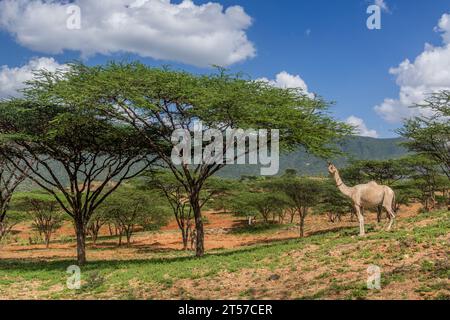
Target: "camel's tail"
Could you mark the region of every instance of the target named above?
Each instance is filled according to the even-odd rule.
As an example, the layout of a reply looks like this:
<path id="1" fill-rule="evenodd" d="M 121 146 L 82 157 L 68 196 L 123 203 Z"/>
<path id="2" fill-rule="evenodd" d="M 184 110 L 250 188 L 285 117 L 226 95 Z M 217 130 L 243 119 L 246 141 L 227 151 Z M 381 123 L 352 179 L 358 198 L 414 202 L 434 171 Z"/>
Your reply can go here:
<path id="1" fill-rule="evenodd" d="M 393 192 L 392 208 L 392 209 L 395 214 L 397 213 L 397 209 L 396 198 L 395 192 Z"/>

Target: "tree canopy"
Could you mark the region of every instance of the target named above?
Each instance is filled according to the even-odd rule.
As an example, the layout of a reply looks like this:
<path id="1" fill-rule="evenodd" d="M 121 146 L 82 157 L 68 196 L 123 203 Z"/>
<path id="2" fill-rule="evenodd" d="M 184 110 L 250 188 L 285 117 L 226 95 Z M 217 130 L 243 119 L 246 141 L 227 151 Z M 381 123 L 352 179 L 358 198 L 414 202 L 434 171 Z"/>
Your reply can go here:
<path id="1" fill-rule="evenodd" d="M 408 139 L 404 144 L 412 151 L 413 151 L 431 158 L 439 164 L 446 175 L 450 180 L 450 91 L 442 91 L 430 95 L 426 101 L 422 104 L 416 105 L 415 108 L 419 108 L 422 114 L 411 119 L 405 121 L 403 128 L 398 130 L 399 134 Z"/>

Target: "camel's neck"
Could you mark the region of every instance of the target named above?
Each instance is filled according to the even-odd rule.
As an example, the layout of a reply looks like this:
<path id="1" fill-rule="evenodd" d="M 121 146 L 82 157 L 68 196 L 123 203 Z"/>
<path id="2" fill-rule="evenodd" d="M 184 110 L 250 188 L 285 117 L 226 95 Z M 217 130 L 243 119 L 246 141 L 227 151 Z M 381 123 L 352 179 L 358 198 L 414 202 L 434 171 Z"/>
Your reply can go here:
<path id="1" fill-rule="evenodd" d="M 336 171 L 335 175 L 334 173 L 334 178 L 337 186 L 340 191 L 345 195 L 349 197 L 351 196 L 351 193 L 352 189 L 346 185 L 345 185 L 340 176 L 338 171 Z"/>

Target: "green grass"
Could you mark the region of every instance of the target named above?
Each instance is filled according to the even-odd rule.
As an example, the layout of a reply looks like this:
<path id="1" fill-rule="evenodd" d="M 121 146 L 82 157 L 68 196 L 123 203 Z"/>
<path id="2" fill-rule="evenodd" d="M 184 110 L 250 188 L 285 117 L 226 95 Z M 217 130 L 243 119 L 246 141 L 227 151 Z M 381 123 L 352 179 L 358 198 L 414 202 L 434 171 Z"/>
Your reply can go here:
<path id="1" fill-rule="evenodd" d="M 230 232 L 233 234 L 258 234 L 275 232 L 282 229 L 286 229 L 290 227 L 295 226 L 294 224 L 288 225 L 284 224 L 270 223 L 257 223 L 250 225 L 246 224 L 235 228 Z"/>
<path id="2" fill-rule="evenodd" d="M 328 254 L 337 246 L 351 243 L 356 244 L 362 248 L 356 259 L 369 259 L 375 254 L 363 246 L 372 241 L 384 242 L 388 240 L 421 242 L 433 243 L 440 236 L 448 234 L 450 227 L 450 220 L 447 212 L 435 213 L 436 221 L 427 226 L 415 228 L 411 231 L 401 229 L 394 232 L 376 232 L 363 239 L 356 237 L 358 231 L 353 227 L 315 235 L 307 238 L 273 242 L 269 244 L 262 244 L 231 250 L 217 250 L 209 252 L 202 258 L 192 257 L 190 253 L 179 252 L 175 254 L 155 253 L 152 258 L 145 260 L 133 260 L 91 261 L 82 268 L 83 288 L 75 293 L 64 287 L 67 279 L 66 268 L 76 262 L 70 260 L 60 261 L 19 260 L 0 259 L 0 291 L 8 292 L 13 284 L 28 284 L 37 282 L 39 286 L 34 289 L 42 292 L 45 297 L 54 299 L 63 298 L 93 297 L 110 292 L 122 292 L 121 296 L 115 298 L 132 299 L 140 296 L 130 286 L 130 282 L 138 282 L 139 288 L 171 288 L 180 279 L 207 279 L 216 276 L 221 272 L 238 272 L 243 269 L 258 269 L 273 270 L 280 268 L 292 268 L 292 261 L 287 253 L 300 252 L 307 246 L 312 244 L 320 246 L 316 250 L 308 253 L 308 259 L 314 260 L 331 267 L 337 260 Z M 333 283 L 328 287 L 306 297 L 319 299 L 344 291 L 346 299 L 365 299 L 368 293 L 360 282 L 343 284 Z M 448 266 L 438 262 L 424 261 L 421 266 L 423 272 L 434 277 L 449 277 Z M 390 281 L 405 281 L 406 272 L 391 276 Z M 330 270 L 320 275 L 317 279 L 324 279 L 329 276 Z M 251 292 L 241 292 L 243 298 L 252 296 Z M 306 272 L 304 268 L 298 272 Z M 59 286 L 58 290 L 50 290 Z"/>

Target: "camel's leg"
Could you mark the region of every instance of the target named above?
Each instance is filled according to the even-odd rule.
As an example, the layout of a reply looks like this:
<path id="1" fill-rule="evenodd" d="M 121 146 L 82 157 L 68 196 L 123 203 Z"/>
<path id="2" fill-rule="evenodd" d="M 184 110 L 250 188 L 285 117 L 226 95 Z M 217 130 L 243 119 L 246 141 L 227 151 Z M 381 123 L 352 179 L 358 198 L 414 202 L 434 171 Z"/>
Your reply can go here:
<path id="1" fill-rule="evenodd" d="M 384 209 L 387 211 L 389 220 L 389 224 L 387 228 L 387 231 L 390 231 L 394 222 L 395 222 L 396 215 L 393 209 L 394 201 L 394 196 L 396 196 L 392 193 L 387 197 L 384 198 L 383 205 Z"/>
<path id="2" fill-rule="evenodd" d="M 379 223 L 381 222 L 382 214 L 382 206 L 380 205 L 378 206 L 377 207 L 377 222 Z"/>
<path id="3" fill-rule="evenodd" d="M 362 212 L 364 210 L 359 205 L 355 205 L 355 210 L 359 221 L 360 233 L 359 235 L 361 236 L 365 236 L 364 220 L 364 216 Z"/>
<path id="4" fill-rule="evenodd" d="M 392 208 L 386 206 L 385 208 L 388 213 L 389 217 L 389 224 L 387 228 L 388 231 L 390 231 L 392 227 L 392 226 L 395 221 L 396 216 L 393 210 L 392 209 Z"/>

